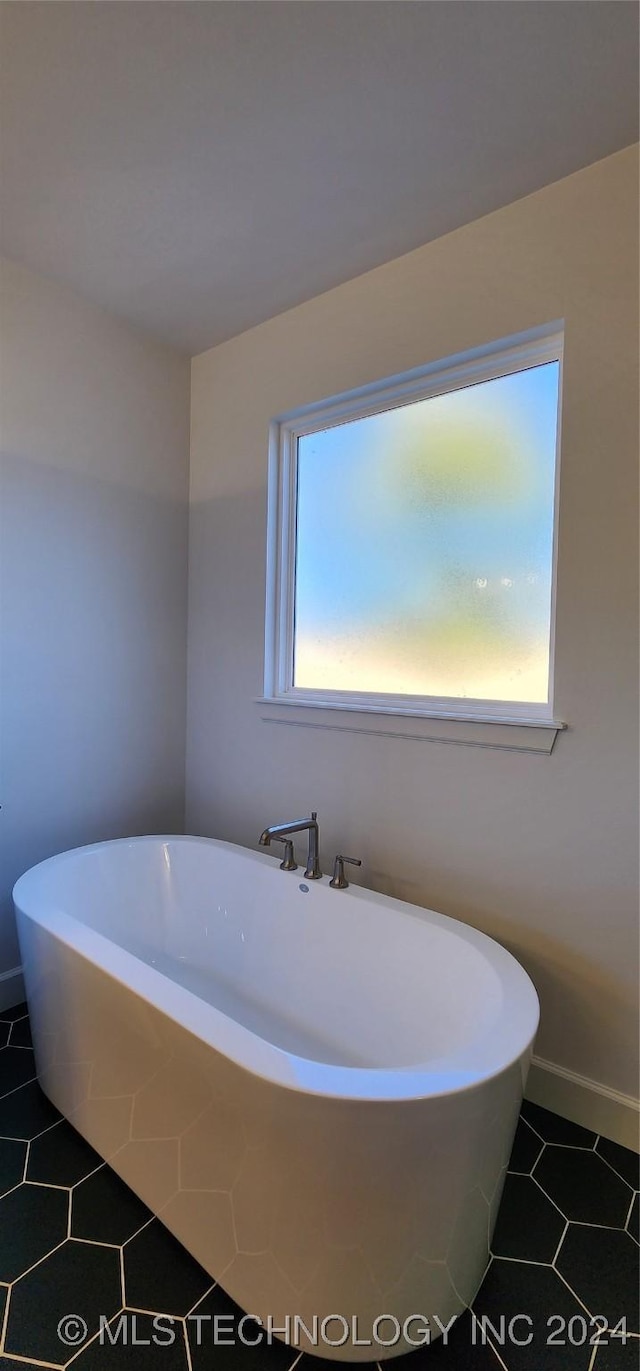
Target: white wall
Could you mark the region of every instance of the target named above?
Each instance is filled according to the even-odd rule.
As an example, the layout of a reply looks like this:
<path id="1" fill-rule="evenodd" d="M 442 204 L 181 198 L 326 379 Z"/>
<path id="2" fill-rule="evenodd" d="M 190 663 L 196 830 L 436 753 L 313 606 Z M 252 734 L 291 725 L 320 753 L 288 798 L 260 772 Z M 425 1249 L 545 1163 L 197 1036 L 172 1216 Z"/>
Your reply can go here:
<path id="1" fill-rule="evenodd" d="M 0 698 L 0 974 L 19 963 L 10 897 L 13 882 L 26 867 L 60 849 L 121 834 L 181 829 L 183 818 L 189 400 L 189 361 L 141 337 L 48 280 L 3 262 L 0 357 L 2 389 L 2 475 L 0 518 L 1 693 Z"/>
<path id="2" fill-rule="evenodd" d="M 195 358 L 192 367 L 192 446 L 187 798 L 187 828 L 254 845 L 263 826 L 314 806 L 319 812 L 324 863 L 340 848 L 362 856 L 365 882 L 469 921 L 495 935 L 522 958 L 543 999 L 537 1052 L 544 1058 L 622 1094 L 637 1095 L 636 509 L 637 461 L 636 154 L 629 149 L 309 302 Z M 262 688 L 267 442 L 268 420 L 281 412 L 559 318 L 566 323 L 557 657 L 557 712 L 571 726 L 550 756 L 280 726 L 262 721 L 255 700 Z"/>

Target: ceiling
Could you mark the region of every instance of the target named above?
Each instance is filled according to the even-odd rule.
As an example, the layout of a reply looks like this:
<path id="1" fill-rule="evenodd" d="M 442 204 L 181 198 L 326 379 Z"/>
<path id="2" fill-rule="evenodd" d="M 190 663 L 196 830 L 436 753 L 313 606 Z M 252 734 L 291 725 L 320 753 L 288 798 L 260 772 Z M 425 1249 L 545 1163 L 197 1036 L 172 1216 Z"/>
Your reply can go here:
<path id="1" fill-rule="evenodd" d="M 87 298 L 188 353 L 198 352 L 306 299 L 628 145 L 637 139 L 637 7 L 633 0 L 255 0 L 70 1 L 32 0 L 1 5 L 2 250 L 9 256 L 74 287 Z"/>

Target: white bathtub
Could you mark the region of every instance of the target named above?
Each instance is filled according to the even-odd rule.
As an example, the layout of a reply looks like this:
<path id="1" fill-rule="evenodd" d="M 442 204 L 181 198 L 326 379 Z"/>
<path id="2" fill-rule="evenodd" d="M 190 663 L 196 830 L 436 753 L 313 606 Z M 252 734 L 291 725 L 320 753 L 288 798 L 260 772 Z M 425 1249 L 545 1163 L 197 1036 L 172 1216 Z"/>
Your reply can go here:
<path id="1" fill-rule="evenodd" d="M 274 857 L 213 840 L 179 837 L 149 837 L 98 844 L 52 858 L 19 879 L 14 894 L 40 1081 L 53 1102 L 244 1309 L 285 1330 L 285 1339 L 325 1357 L 357 1361 L 396 1356 L 424 1338 L 428 1317 L 433 1336 L 474 1297 L 484 1271 L 538 1019 L 538 999 L 528 976 L 508 952 L 481 933 L 449 918 L 352 886 L 346 893 L 280 870 Z"/>

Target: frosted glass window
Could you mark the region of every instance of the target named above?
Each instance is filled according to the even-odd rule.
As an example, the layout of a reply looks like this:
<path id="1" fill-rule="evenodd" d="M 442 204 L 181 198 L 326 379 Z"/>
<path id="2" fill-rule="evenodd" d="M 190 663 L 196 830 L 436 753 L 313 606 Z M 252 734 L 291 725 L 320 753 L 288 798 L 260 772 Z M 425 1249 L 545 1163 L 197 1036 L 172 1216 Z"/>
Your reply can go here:
<path id="1" fill-rule="evenodd" d="M 553 360 L 296 436 L 292 681 L 294 690 L 545 704 L 549 698 L 555 474 L 560 361 Z"/>

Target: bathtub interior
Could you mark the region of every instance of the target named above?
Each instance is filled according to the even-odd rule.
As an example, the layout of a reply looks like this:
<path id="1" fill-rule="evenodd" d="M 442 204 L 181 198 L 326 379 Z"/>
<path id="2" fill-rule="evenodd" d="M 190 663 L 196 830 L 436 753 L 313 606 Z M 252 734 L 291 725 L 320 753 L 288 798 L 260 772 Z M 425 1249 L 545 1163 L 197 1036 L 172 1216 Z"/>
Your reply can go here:
<path id="1" fill-rule="evenodd" d="M 402 1070 L 444 1063 L 498 1033 L 505 1014 L 505 970 L 525 975 L 501 948 L 455 921 L 396 903 L 391 918 L 387 900 L 357 888 L 337 894 L 323 882 L 306 882 L 300 873 L 284 875 L 270 856 L 212 841 L 183 838 L 149 838 L 99 845 L 44 863 L 31 890 L 31 897 L 95 930 L 273 1046 L 307 1059 L 347 1067 Z"/>

